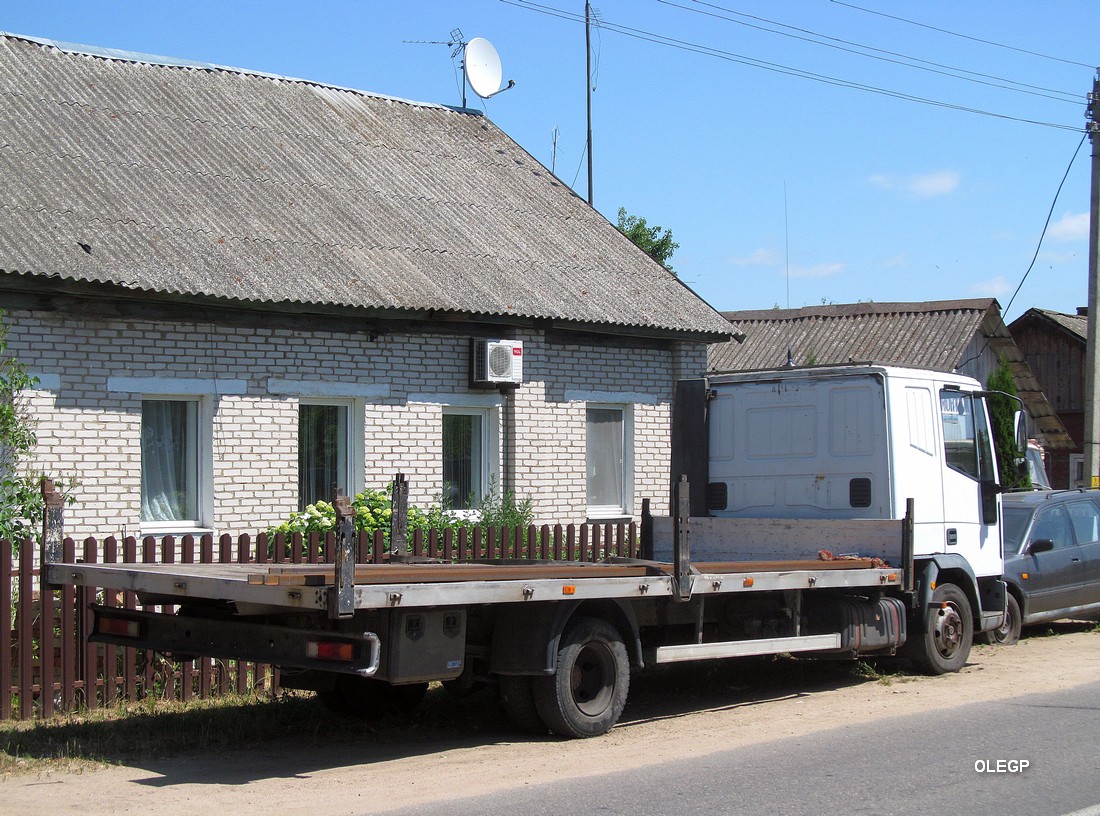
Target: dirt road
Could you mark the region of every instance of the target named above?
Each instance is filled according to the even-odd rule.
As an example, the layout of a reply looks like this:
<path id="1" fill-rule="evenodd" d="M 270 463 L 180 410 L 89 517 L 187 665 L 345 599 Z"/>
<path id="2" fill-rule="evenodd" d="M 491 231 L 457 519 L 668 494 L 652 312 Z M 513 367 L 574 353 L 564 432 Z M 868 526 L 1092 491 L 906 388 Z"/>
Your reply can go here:
<path id="1" fill-rule="evenodd" d="M 471 738 L 459 723 L 426 734 L 396 730 L 329 744 L 318 732 L 293 733 L 256 751 L 214 756 L 184 756 L 83 772 L 11 777 L 0 782 L 0 814 L 141 814 L 173 812 L 197 816 L 232 813 L 297 814 L 371 814 L 446 798 L 455 799 L 507 788 L 536 785 L 567 776 L 589 776 L 613 772 L 615 768 L 659 763 L 855 723 L 1081 685 L 1100 678 L 1100 634 L 1079 625 L 1055 637 L 1029 637 L 1014 647 L 976 647 L 962 672 L 935 678 L 855 672 L 847 665 L 792 661 L 752 663 L 725 661 L 705 669 L 684 665 L 645 672 L 634 679 L 629 705 L 620 724 L 605 737 L 581 741 L 523 739 L 507 728 L 490 700 L 483 705 L 494 723 Z M 446 712 L 449 702 L 442 690 L 427 701 Z"/>

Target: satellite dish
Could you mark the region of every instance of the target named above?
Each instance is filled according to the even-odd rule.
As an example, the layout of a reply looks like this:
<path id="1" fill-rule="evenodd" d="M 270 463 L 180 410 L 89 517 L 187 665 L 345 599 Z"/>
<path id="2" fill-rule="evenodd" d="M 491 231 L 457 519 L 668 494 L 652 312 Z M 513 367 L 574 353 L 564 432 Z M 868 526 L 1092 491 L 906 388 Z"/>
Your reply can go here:
<path id="1" fill-rule="evenodd" d="M 488 40 L 478 37 L 467 42 L 464 49 L 464 70 L 466 79 L 470 86 L 478 96 L 487 99 L 516 85 L 514 80 L 510 80 L 505 88 L 501 88 L 502 70 L 500 59 L 496 49 Z"/>
<path id="2" fill-rule="evenodd" d="M 466 46 L 464 63 L 466 78 L 473 90 L 482 98 L 487 98 L 499 90 L 502 77 L 502 68 L 499 56 L 493 45 L 486 39 L 478 37 L 468 42 Z"/>

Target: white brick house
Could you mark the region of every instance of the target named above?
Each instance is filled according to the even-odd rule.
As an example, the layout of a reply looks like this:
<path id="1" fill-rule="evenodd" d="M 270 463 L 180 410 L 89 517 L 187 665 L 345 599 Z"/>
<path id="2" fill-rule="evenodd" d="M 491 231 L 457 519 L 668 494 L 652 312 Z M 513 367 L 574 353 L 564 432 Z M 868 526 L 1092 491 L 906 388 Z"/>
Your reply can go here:
<path id="1" fill-rule="evenodd" d="M 204 531 L 239 533 L 263 529 L 339 485 L 351 491 L 382 486 L 398 471 L 409 476 L 414 504 L 437 502 L 445 491 L 459 508 L 496 484 L 533 500 L 539 522 L 637 517 L 643 497 L 664 503 L 668 496 L 670 407 L 675 380 L 706 370 L 706 343 L 729 336 L 729 324 L 479 114 L 235 70 L 5 36 L 0 37 L 0 123 L 0 305 L 9 329 L 9 348 L 40 381 L 28 399 L 38 436 L 33 467 L 76 482 L 66 528 L 75 536 Z M 470 382 L 472 338 L 522 340 L 523 381 L 514 388 L 477 387 Z"/>

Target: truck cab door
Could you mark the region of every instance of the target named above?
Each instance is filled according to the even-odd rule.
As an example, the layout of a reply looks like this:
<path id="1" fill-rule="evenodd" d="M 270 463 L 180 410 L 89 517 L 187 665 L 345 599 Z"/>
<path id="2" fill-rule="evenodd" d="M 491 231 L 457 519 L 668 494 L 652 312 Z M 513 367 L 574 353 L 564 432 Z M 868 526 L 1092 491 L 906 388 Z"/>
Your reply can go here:
<path id="1" fill-rule="evenodd" d="M 944 552 L 957 554 L 967 559 L 977 575 L 999 575 L 1003 568 L 1000 533 L 999 488 L 984 400 L 981 397 L 945 386 L 940 393 L 943 453 Z"/>

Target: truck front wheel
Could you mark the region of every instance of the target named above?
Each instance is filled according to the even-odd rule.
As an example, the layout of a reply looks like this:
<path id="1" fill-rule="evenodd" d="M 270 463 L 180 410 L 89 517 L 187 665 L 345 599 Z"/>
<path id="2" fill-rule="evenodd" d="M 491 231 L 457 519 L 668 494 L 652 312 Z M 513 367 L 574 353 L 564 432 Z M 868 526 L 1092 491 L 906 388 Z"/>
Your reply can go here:
<path id="1" fill-rule="evenodd" d="M 625 705 L 629 687 L 629 662 L 626 648 L 617 630 L 602 619 L 582 617 L 573 620 L 560 639 L 555 674 L 532 678 L 532 684 L 536 706 L 541 719 L 556 734 L 575 738 L 597 736 L 608 732 L 618 720 Z"/>
<path id="2" fill-rule="evenodd" d="M 957 671 L 964 666 L 969 655 L 974 630 L 971 607 L 968 598 L 961 588 L 953 584 L 944 583 L 937 586 L 933 592 L 927 627 L 923 633 L 911 640 L 913 650 L 910 655 L 916 664 L 927 673 L 937 675 Z"/>

